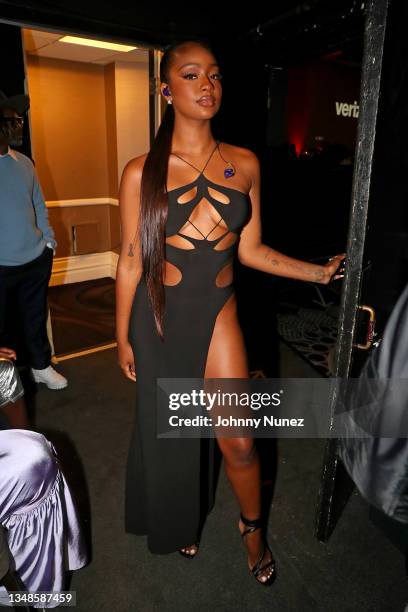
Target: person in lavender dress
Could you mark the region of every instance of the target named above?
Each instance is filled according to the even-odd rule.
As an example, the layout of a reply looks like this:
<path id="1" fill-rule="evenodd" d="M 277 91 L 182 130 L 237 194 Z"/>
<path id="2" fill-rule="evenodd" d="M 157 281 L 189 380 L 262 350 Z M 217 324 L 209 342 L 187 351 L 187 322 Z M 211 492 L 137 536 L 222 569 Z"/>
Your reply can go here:
<path id="1" fill-rule="evenodd" d="M 30 430 L 9 428 L 6 421 L 0 421 L 0 605 L 10 605 L 8 591 L 17 589 L 32 592 L 46 591 L 57 593 L 65 589 L 65 572 L 83 567 L 88 561 L 88 554 L 81 531 L 78 513 L 68 484 L 60 467 L 57 455 L 52 443 L 41 434 Z M 23 396 L 24 392 L 9 349 L 0 349 L 0 407 L 10 406 Z M 34 607 L 57 607 L 57 602 L 34 604 Z"/>

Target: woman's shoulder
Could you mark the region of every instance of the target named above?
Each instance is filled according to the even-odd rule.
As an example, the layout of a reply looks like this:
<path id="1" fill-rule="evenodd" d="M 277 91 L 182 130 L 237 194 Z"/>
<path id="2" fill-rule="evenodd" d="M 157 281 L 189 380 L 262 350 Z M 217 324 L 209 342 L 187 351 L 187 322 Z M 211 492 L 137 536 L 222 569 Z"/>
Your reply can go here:
<path id="1" fill-rule="evenodd" d="M 125 184 L 130 186 L 133 188 L 139 189 L 142 177 L 143 170 L 145 161 L 147 157 L 148 153 L 145 153 L 141 155 L 131 159 L 127 162 L 123 169 L 121 180 L 121 184 Z"/>
<path id="2" fill-rule="evenodd" d="M 131 159 L 127 162 L 124 168 L 124 173 L 125 171 L 128 173 L 134 174 L 138 174 L 142 172 L 143 170 L 144 164 L 146 159 L 148 155 L 147 151 L 146 153 Z"/>
<path id="3" fill-rule="evenodd" d="M 229 161 L 235 161 L 235 163 L 250 167 L 254 164 L 257 165 L 258 161 L 257 155 L 250 149 L 230 144 L 225 142 L 221 142 L 221 150 L 223 149 L 226 155 L 229 155 L 230 157 Z"/>
<path id="4" fill-rule="evenodd" d="M 249 177 L 252 182 L 254 176 L 257 176 L 260 172 L 260 164 L 257 155 L 250 149 L 222 142 L 221 150 L 226 160 L 231 162 Z"/>

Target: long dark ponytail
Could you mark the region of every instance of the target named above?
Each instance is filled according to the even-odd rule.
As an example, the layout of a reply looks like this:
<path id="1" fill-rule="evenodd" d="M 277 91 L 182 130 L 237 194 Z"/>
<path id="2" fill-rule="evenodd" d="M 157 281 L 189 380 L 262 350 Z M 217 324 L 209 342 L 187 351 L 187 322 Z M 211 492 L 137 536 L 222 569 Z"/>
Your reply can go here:
<path id="1" fill-rule="evenodd" d="M 141 198 L 139 232 L 143 272 L 154 317 L 157 331 L 162 340 L 164 336 L 164 318 L 165 296 L 163 277 L 163 272 L 165 256 L 165 229 L 168 208 L 166 186 L 167 182 L 168 164 L 171 151 L 174 122 L 174 110 L 172 104 L 168 104 L 154 141 L 144 163 L 141 184 Z M 196 39 L 174 43 L 167 47 L 161 59 L 160 68 L 160 82 L 169 83 L 169 69 L 174 52 L 178 47 L 188 44 L 197 44 L 212 52 L 211 46 L 208 41 Z"/>

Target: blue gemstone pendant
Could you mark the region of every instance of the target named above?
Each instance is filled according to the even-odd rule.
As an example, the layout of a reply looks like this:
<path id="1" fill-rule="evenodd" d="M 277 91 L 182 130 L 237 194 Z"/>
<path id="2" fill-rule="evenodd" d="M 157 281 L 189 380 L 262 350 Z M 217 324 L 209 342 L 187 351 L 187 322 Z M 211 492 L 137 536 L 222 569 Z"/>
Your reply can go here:
<path id="1" fill-rule="evenodd" d="M 225 178 L 229 178 L 235 175 L 235 170 L 233 166 L 230 162 L 228 162 L 228 166 L 230 166 L 224 169 L 224 174 Z"/>

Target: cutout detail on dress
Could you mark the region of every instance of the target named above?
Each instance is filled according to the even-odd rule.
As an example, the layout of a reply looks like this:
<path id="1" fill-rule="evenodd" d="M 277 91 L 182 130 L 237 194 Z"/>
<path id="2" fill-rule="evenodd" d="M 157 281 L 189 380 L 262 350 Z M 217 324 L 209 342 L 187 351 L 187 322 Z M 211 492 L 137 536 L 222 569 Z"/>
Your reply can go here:
<path id="1" fill-rule="evenodd" d="M 218 202 L 226 205 L 230 204 L 230 198 L 224 193 L 211 187 L 207 187 L 208 194 L 214 199 Z"/>
<path id="2" fill-rule="evenodd" d="M 195 248 L 194 244 L 191 243 L 188 239 L 184 237 L 180 234 L 176 234 L 166 238 L 166 244 L 168 244 L 177 248 L 184 250 L 194 250 Z"/>
<path id="3" fill-rule="evenodd" d="M 193 208 L 189 217 L 179 230 L 184 235 L 188 237 L 189 226 L 193 227 L 195 231 L 190 237 L 200 239 L 207 240 L 210 235 L 212 235 L 212 237 L 209 241 L 219 238 L 225 231 L 229 229 L 223 218 L 213 205 L 207 200 L 203 198 Z M 203 230 L 203 222 L 208 222 L 209 218 L 212 225 L 209 225 L 206 229 L 206 234 Z M 219 231 L 214 234 L 213 233 L 219 225 L 221 231 Z M 202 203 L 206 201 L 206 205 Z M 217 221 L 214 220 L 218 217 Z"/>
<path id="4" fill-rule="evenodd" d="M 218 251 L 226 250 L 236 243 L 238 239 L 238 235 L 234 232 L 228 231 L 225 235 L 213 248 Z"/>
<path id="5" fill-rule="evenodd" d="M 197 186 L 193 186 L 192 188 L 187 191 L 183 192 L 176 200 L 178 204 L 182 205 L 191 203 L 197 196 L 197 192 L 198 190 Z"/>
<path id="6" fill-rule="evenodd" d="M 176 266 L 169 261 L 165 260 L 164 275 L 163 283 L 167 286 L 173 286 L 178 285 L 181 281 L 183 276 L 181 270 Z"/>
<path id="7" fill-rule="evenodd" d="M 218 273 L 216 277 L 215 283 L 218 288 L 226 287 L 232 284 L 233 280 L 233 263 L 231 259 Z"/>

